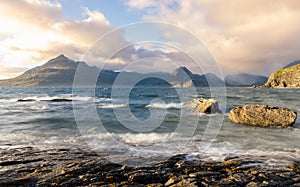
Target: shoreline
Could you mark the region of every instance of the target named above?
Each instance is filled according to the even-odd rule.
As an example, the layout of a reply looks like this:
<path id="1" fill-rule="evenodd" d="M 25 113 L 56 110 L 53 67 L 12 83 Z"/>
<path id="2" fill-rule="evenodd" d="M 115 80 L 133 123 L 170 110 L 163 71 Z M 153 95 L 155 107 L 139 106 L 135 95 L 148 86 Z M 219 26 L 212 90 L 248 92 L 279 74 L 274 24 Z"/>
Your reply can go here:
<path id="1" fill-rule="evenodd" d="M 113 163 L 92 151 L 80 149 L 72 149 L 66 148 L 42 150 L 34 147 L 25 147 L 21 148 L 12 148 L 0 151 L 0 186 L 103 186 L 300 186 L 300 160 L 292 160 L 286 164 L 273 162 L 269 164 L 264 163 L 268 158 L 261 156 L 231 156 L 226 158 L 222 161 L 205 161 L 198 159 L 187 159 L 186 155 L 176 155 L 165 160 L 148 166 L 134 167 Z"/>

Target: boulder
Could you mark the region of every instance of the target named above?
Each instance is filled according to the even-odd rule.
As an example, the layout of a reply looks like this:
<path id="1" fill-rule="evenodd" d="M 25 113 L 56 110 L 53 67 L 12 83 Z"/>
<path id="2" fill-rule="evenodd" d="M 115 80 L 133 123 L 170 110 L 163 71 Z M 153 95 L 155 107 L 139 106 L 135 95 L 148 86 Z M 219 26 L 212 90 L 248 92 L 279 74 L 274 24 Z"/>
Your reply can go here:
<path id="1" fill-rule="evenodd" d="M 219 108 L 218 103 L 215 99 L 211 99 L 197 98 L 191 101 L 186 104 L 191 107 L 193 112 L 202 113 L 211 114 L 218 113 L 222 113 L 220 109 Z"/>
<path id="2" fill-rule="evenodd" d="M 244 124 L 249 125 L 266 127 L 268 126 L 281 127 L 285 127 L 292 126 L 295 122 L 297 117 L 297 113 L 289 109 L 280 107 L 274 107 L 272 108 L 266 105 L 250 104 L 248 104 L 242 107 L 240 106 L 234 108 L 230 111 L 229 118 L 232 122 L 240 124 Z"/>

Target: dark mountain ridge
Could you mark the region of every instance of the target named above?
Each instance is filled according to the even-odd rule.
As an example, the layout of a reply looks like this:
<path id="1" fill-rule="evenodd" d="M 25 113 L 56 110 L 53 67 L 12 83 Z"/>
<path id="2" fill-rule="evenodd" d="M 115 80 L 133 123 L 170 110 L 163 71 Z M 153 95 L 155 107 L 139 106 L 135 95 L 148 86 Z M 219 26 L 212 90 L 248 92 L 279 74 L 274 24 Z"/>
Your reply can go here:
<path id="1" fill-rule="evenodd" d="M 38 66 L 34 68 L 27 71 L 21 75 L 14 78 L 9 79 L 0 81 L 0 86 L 34 86 L 69 86 L 73 84 L 74 75 L 76 71 L 77 66 L 80 64 L 91 71 L 93 71 L 93 68 L 88 66 L 83 62 L 76 62 L 68 58 L 63 55 L 59 55 L 59 56 L 55 58 L 50 60 L 42 66 Z"/>
<path id="2" fill-rule="evenodd" d="M 295 60 L 297 61 L 294 61 L 290 63 L 283 67 L 284 68 L 286 68 L 297 65 L 298 64 L 300 64 L 300 60 Z"/>
<path id="3" fill-rule="evenodd" d="M 92 67 L 83 62 L 71 60 L 62 54 L 40 66 L 38 66 L 27 71 L 21 75 L 10 79 L 0 81 L 0 86 L 11 86 L 32 87 L 36 86 L 41 87 L 71 87 L 73 84 L 76 71 L 79 65 L 81 70 L 80 74 L 81 82 L 82 86 L 93 86 L 92 83 L 91 77 L 98 77 L 96 82 L 97 86 L 104 86 L 108 87 L 113 85 L 120 72 L 117 72 L 109 70 L 101 70 L 96 67 Z M 130 85 L 137 79 L 142 80 L 137 83 L 138 86 L 164 86 L 187 87 L 194 86 L 198 87 L 217 86 L 221 86 L 225 83 L 218 77 L 212 73 L 202 75 L 194 74 L 186 67 L 179 67 L 171 73 L 156 72 L 144 74 L 133 72 L 122 72 L 122 79 L 120 84 L 125 86 Z"/>
<path id="4" fill-rule="evenodd" d="M 252 74 L 241 73 L 239 74 L 235 74 L 226 76 L 225 78 L 225 82 L 226 86 L 241 87 L 258 86 L 264 85 L 267 82 L 268 78 L 268 77 L 260 75 Z"/>

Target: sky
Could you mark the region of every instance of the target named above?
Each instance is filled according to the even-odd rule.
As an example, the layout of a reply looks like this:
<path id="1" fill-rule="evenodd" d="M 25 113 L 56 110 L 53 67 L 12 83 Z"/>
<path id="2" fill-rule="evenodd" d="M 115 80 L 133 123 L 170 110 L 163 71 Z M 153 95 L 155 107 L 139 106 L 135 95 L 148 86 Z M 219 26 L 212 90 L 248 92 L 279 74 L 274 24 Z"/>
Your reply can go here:
<path id="1" fill-rule="evenodd" d="M 224 75 L 239 73 L 250 73 L 268 75 L 275 70 L 295 60 L 300 60 L 300 1 L 296 0 L 283 1 L 279 0 L 253 0 L 249 1 L 229 0 L 124 0 L 2 0 L 0 6 L 0 79 L 10 78 L 16 76 L 29 69 L 40 65 L 61 54 L 75 60 L 88 59 L 89 65 L 105 65 L 108 69 L 121 70 L 127 67 L 130 63 L 135 62 L 137 67 L 151 71 L 151 67 L 166 70 L 170 69 L 168 63 L 189 67 L 193 70 L 193 61 L 188 57 L 186 48 L 201 51 L 204 45 L 207 49 L 205 53 L 209 52 Z M 159 24 L 149 28 L 141 23 L 150 21 L 174 25 L 169 28 L 165 28 L 164 24 L 159 28 Z M 198 46 L 195 42 L 187 41 L 185 33 L 189 33 L 197 38 L 197 42 L 204 44 Z M 141 25 L 135 28 L 135 22 Z M 94 53 L 88 53 L 92 47 Z M 104 36 L 109 37 L 103 40 Z M 86 54 L 90 54 L 87 59 Z M 149 41 L 144 43 L 140 41 Z"/>

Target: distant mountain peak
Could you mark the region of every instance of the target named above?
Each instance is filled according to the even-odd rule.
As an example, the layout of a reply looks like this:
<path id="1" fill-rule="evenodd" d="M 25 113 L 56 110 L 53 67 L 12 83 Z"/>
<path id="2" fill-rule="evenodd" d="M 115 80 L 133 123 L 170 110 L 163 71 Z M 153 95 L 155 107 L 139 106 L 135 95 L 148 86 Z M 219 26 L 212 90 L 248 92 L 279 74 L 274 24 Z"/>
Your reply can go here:
<path id="1" fill-rule="evenodd" d="M 69 67 L 76 68 L 79 62 L 75 62 L 75 61 L 70 59 L 63 54 L 60 55 L 54 58 L 49 60 L 46 64 L 43 65 L 43 67 Z"/>
<path id="2" fill-rule="evenodd" d="M 77 85 L 88 86 L 95 86 L 95 82 L 94 78 L 98 77 L 96 84 L 98 86 L 112 86 L 120 72 L 117 72 L 109 70 L 102 70 L 99 76 L 99 72 L 101 70 L 96 67 L 92 67 L 85 63 L 86 62 L 75 61 L 62 54 L 41 65 L 31 69 L 19 76 L 11 79 L 0 81 L 0 86 L 40 86 L 44 87 L 51 86 L 66 86 L 68 87 L 73 86 L 74 78 L 77 72 L 80 72 L 81 77 Z M 137 72 L 125 72 L 122 74 L 126 76 L 122 85 L 130 85 L 134 80 L 143 79 L 136 86 L 166 86 L 168 87 L 174 85 L 174 86 L 187 87 L 194 86 L 198 87 L 215 86 L 213 85 L 219 86 L 215 83 L 223 82 L 217 76 L 207 75 L 208 78 L 204 75 L 193 74 L 187 67 L 181 66 L 174 70 L 173 74 L 168 73 L 156 72 L 147 75 L 153 77 L 144 79 L 145 75 Z M 156 78 L 156 77 L 161 77 L 164 79 Z M 210 80 L 208 84 L 207 78 Z M 78 65 L 80 71 L 78 71 Z"/>
<path id="3" fill-rule="evenodd" d="M 49 59 L 49 63 L 51 61 L 58 61 L 67 60 L 71 60 L 63 54 L 60 54 L 60 55 L 50 60 Z"/>
<path id="4" fill-rule="evenodd" d="M 192 72 L 185 66 L 181 66 L 175 69 L 180 71 L 181 70 L 187 72 Z"/>
<path id="5" fill-rule="evenodd" d="M 193 75 L 193 74 L 188 68 L 184 66 L 181 66 L 177 68 L 173 71 L 172 75 L 173 74 L 175 76 L 182 76 L 183 73 L 186 77 L 187 76 L 192 77 Z"/>

